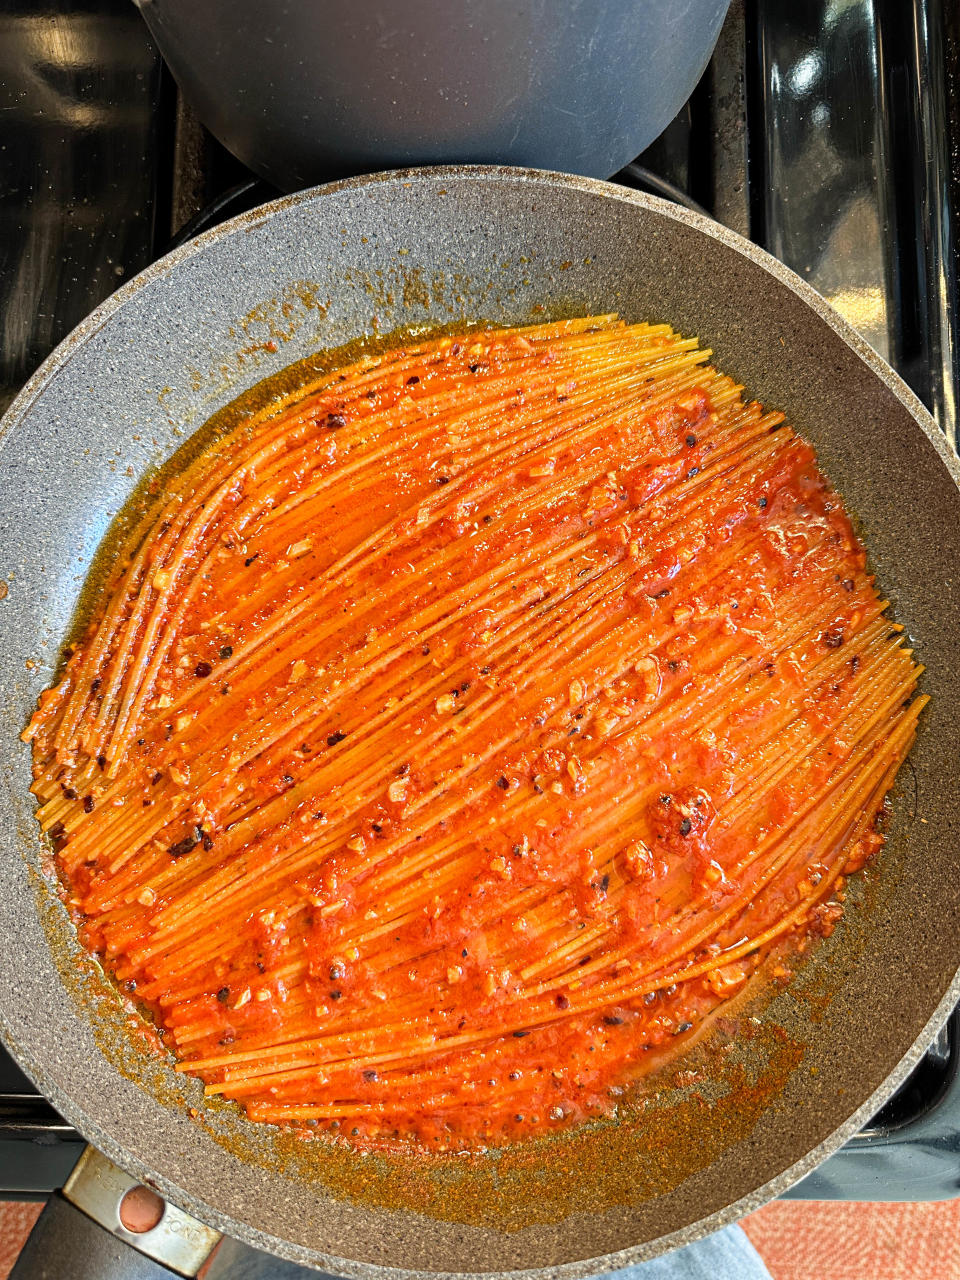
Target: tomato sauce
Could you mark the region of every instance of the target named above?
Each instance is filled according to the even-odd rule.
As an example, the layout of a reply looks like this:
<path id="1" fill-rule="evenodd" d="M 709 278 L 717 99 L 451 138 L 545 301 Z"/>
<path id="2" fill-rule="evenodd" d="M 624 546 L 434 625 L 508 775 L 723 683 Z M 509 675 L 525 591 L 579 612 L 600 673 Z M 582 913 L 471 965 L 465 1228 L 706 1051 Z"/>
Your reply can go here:
<path id="1" fill-rule="evenodd" d="M 86 943 L 154 1020 L 182 1068 L 262 1122 L 307 1126 L 362 1147 L 409 1141 L 438 1151 L 496 1146 L 614 1112 L 652 1063 L 742 990 L 773 947 L 802 951 L 842 915 L 845 883 L 882 845 L 875 819 L 916 729 L 916 668 L 887 615 L 841 502 L 820 472 L 812 448 L 707 363 L 709 354 L 667 328 L 599 318 L 415 342 L 358 361 L 249 419 L 181 474 L 119 561 L 107 603 L 31 721 L 39 812 Z"/>

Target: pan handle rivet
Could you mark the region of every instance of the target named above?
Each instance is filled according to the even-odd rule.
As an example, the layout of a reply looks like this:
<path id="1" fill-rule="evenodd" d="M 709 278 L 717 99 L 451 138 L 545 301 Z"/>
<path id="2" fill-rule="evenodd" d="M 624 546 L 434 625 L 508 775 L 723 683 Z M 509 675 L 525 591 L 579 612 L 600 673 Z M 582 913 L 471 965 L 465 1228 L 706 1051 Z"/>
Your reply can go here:
<path id="1" fill-rule="evenodd" d="M 119 1215 L 121 1223 L 130 1233 L 141 1234 L 155 1228 L 162 1219 L 166 1206 L 162 1198 L 153 1191 L 142 1185 L 137 1185 L 126 1192 L 119 1205 Z"/>
<path id="2" fill-rule="evenodd" d="M 87 1146 L 64 1185 L 63 1197 L 99 1225 L 135 1249 L 181 1276 L 195 1276 L 205 1265 L 221 1239 L 221 1235 L 162 1197 L 150 1187 L 143 1185 L 94 1148 Z"/>

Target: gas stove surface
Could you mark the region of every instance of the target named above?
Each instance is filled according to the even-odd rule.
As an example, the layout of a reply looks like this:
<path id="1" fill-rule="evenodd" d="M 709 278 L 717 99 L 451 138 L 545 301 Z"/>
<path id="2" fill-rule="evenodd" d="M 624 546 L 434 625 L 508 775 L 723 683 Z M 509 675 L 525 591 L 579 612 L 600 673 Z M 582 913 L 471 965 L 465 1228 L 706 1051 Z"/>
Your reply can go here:
<path id="1" fill-rule="evenodd" d="M 908 381 L 956 444 L 960 376 L 955 245 L 960 139 L 960 18 L 945 0 L 793 0 L 735 0 L 713 60 L 691 100 L 663 136 L 615 179 L 697 207 L 770 250 L 817 288 Z M 178 242 L 278 194 L 220 148 L 181 101 L 133 6 L 126 0 L 0 0 L 0 336 L 0 410 L 55 344 L 114 288 Z M 867 1128 L 789 1193 L 796 1197 L 899 1200 L 942 1199 L 960 1195 L 960 1014 L 955 1012 L 920 1066 Z M 39 1198 L 64 1182 L 83 1144 L 0 1049 L 0 1197 Z"/>

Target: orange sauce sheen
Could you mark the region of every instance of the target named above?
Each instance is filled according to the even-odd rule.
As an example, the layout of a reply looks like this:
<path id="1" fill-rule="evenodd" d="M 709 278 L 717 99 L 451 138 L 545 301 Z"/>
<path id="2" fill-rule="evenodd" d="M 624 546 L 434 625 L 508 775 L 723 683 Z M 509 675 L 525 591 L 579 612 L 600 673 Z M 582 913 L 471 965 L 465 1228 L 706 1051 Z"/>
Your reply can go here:
<path id="1" fill-rule="evenodd" d="M 706 362 L 709 354 L 667 328 L 600 318 L 423 341 L 363 359 L 245 422 L 179 477 L 120 562 L 107 604 L 31 721 L 39 813 L 85 938 L 125 990 L 150 1009 L 182 1067 L 262 1121 L 314 1125 L 363 1147 L 408 1140 L 435 1149 L 473 1149 L 551 1131 L 612 1110 L 658 1054 L 742 989 L 772 946 L 802 950 L 841 916 L 844 880 L 880 848 L 875 818 L 915 732 L 917 670 L 887 616 L 848 518 L 806 443 Z"/>

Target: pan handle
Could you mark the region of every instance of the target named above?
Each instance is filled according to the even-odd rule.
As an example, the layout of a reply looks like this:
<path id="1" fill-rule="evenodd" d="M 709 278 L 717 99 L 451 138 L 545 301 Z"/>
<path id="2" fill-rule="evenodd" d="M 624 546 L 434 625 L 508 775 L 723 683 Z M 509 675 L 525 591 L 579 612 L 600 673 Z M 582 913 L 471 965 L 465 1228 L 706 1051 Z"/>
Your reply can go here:
<path id="1" fill-rule="evenodd" d="M 87 1146 L 65 1186 L 48 1201 L 10 1275 L 10 1280 L 168 1280 L 176 1276 L 195 1277 L 222 1239 L 220 1234 L 168 1203 L 121 1170 L 95 1149 Z"/>

